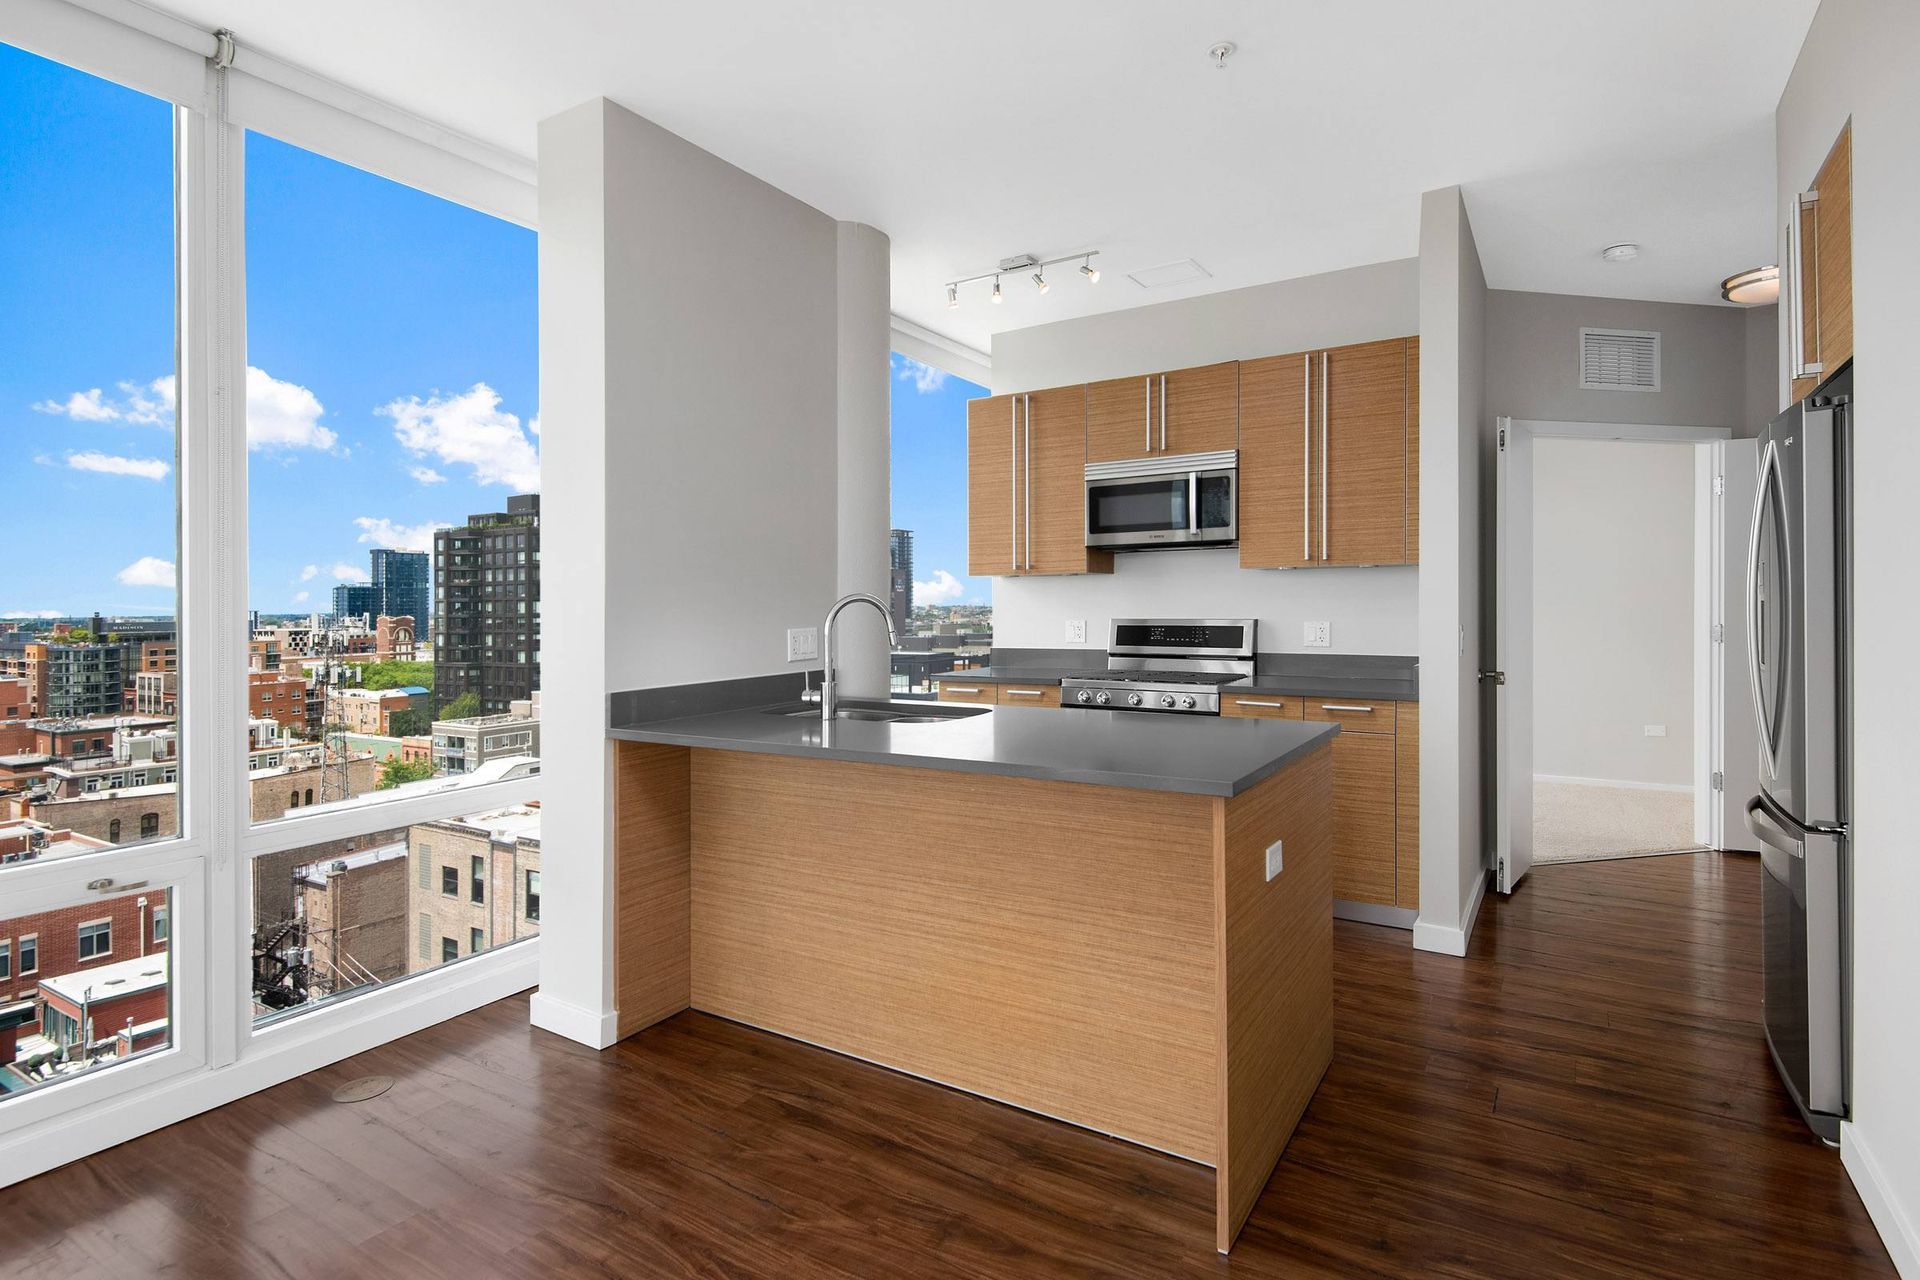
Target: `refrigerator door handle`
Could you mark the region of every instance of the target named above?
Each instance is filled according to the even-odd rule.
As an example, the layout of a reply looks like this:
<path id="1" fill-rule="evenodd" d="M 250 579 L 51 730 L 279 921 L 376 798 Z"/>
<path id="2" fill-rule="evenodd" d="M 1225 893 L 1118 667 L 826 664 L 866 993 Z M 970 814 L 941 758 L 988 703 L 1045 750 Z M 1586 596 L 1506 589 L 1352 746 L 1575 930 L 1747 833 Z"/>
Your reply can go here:
<path id="1" fill-rule="evenodd" d="M 1746 824 L 1751 834 L 1768 846 L 1801 861 L 1805 859 L 1805 838 L 1789 830 L 1790 819 L 1784 821 L 1776 815 L 1764 796 L 1754 796 L 1745 805 Z"/>
<path id="2" fill-rule="evenodd" d="M 1778 480 L 1775 446 L 1770 441 L 1761 460 L 1749 536 L 1746 591 L 1747 625 L 1746 641 L 1751 699 L 1759 738 L 1769 763 L 1775 759 L 1777 746 L 1771 729 L 1761 674 L 1761 637 L 1763 625 L 1759 600 L 1759 576 L 1763 517 L 1769 497 L 1770 485 Z"/>

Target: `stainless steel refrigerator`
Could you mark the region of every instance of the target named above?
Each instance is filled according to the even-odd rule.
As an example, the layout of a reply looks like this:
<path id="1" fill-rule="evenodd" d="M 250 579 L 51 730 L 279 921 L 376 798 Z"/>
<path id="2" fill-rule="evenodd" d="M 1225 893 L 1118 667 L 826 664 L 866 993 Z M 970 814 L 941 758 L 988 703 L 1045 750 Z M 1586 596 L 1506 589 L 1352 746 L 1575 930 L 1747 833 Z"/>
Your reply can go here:
<path id="1" fill-rule="evenodd" d="M 1758 724 L 1760 793 L 1747 804 L 1747 825 L 1762 846 L 1764 1023 L 1773 1061 L 1811 1129 L 1834 1144 L 1849 1104 L 1850 889 L 1849 798 L 1850 433 L 1852 369 L 1848 367 L 1767 426 L 1759 440 L 1759 480 L 1748 555 L 1749 669 Z"/>

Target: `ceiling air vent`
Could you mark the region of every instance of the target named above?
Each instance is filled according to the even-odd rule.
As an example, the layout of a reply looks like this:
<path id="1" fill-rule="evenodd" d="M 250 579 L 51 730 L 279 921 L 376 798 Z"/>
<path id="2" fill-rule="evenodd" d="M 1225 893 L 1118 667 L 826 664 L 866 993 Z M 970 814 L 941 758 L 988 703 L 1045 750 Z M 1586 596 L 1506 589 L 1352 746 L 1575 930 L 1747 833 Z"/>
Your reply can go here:
<path id="1" fill-rule="evenodd" d="M 1142 288 L 1160 288 L 1189 283 L 1210 278 L 1210 273 L 1196 261 L 1188 259 L 1127 273 L 1129 278 Z"/>
<path id="2" fill-rule="evenodd" d="M 1585 390 L 1658 392 L 1661 386 L 1660 334 L 1656 332 L 1584 327 L 1579 330 L 1579 388 Z"/>

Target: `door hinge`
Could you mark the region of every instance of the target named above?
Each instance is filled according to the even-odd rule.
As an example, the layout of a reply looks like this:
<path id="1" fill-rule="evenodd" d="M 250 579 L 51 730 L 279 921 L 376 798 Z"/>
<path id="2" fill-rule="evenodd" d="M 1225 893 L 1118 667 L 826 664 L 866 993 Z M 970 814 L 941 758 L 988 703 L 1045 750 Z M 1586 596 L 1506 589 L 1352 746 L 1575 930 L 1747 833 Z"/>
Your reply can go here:
<path id="1" fill-rule="evenodd" d="M 1711 629 L 1710 636 L 1712 641 L 1716 643 L 1724 643 L 1725 636 L 1724 629 L 1724 624 L 1718 623 L 1713 623 Z"/>
<path id="2" fill-rule="evenodd" d="M 1725 492 L 1725 478 L 1724 474 L 1719 474 L 1714 476 L 1712 493 L 1716 496 L 1723 496 Z"/>
<path id="3" fill-rule="evenodd" d="M 1505 428 L 1498 429 L 1498 447 L 1502 450 L 1506 449 L 1507 441 L 1507 432 Z"/>
<path id="4" fill-rule="evenodd" d="M 1711 775 L 1711 789 L 1715 791 L 1724 791 L 1724 773 L 1721 771 L 1714 771 Z"/>

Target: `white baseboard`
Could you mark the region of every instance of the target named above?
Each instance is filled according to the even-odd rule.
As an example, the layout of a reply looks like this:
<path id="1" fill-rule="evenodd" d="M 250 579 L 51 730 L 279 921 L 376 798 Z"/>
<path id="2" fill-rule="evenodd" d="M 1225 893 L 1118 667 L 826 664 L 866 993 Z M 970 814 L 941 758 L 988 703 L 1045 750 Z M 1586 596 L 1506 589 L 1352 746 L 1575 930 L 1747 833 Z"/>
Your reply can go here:
<path id="1" fill-rule="evenodd" d="M 1575 776 L 1542 774 L 1536 773 L 1533 780 L 1537 783 L 1554 783 L 1606 788 L 1692 794 L 1697 789 L 1690 783 L 1667 783 Z"/>
<path id="2" fill-rule="evenodd" d="M 530 1022 L 532 1026 L 596 1049 L 604 1049 L 619 1040 L 617 1011 L 598 1012 L 557 998 L 537 990 L 530 999 Z"/>
<path id="3" fill-rule="evenodd" d="M 422 974 L 386 989 L 351 997 L 262 1029 L 247 1047 L 244 1057 L 230 1066 L 182 1075 L 147 1088 L 130 1090 L 103 1104 L 56 1116 L 0 1137 L 0 1187 L 4 1187 L 363 1052 L 532 987 L 538 982 L 539 952 L 537 938 L 466 960 L 439 973 Z"/>
<path id="4" fill-rule="evenodd" d="M 1415 922 L 1413 928 L 1413 947 L 1418 950 L 1461 957 L 1465 955 L 1486 891 L 1488 876 L 1484 873 L 1476 877 L 1473 891 L 1460 924 L 1440 923 L 1427 919 L 1424 913 Z"/>
<path id="5" fill-rule="evenodd" d="M 1913 1219 L 1893 1196 L 1876 1161 L 1855 1124 L 1843 1121 L 1841 1128 L 1841 1159 L 1891 1258 L 1897 1272 L 1908 1280 L 1920 1280 L 1920 1233 Z"/>

